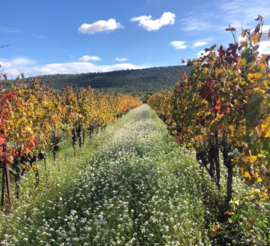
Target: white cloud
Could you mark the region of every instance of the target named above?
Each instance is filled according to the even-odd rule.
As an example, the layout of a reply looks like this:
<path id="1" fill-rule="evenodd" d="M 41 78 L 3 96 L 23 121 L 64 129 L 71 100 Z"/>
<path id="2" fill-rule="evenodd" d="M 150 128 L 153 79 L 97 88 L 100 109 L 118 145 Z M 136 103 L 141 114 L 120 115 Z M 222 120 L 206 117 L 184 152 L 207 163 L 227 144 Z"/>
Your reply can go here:
<path id="1" fill-rule="evenodd" d="M 76 58 L 72 55 L 70 55 L 70 58 L 72 59 Z"/>
<path id="2" fill-rule="evenodd" d="M 36 61 L 26 58 L 20 57 L 22 58 L 17 58 L 12 60 L 11 63 L 17 66 L 22 66 L 33 65 L 37 62 Z"/>
<path id="3" fill-rule="evenodd" d="M 127 58 L 116 58 L 115 60 L 119 62 L 123 62 L 127 61 Z"/>
<path id="4" fill-rule="evenodd" d="M 101 61 L 101 58 L 97 56 L 93 56 L 85 55 L 86 56 L 81 56 L 83 57 L 79 58 L 79 61 L 87 62 L 90 61 Z"/>
<path id="5" fill-rule="evenodd" d="M 207 42 L 199 41 L 201 42 L 195 42 L 192 47 L 193 48 L 203 46 L 207 44 Z"/>
<path id="6" fill-rule="evenodd" d="M 118 70 L 135 69 L 139 69 L 146 68 L 146 66 L 139 66 L 132 64 L 128 63 L 124 63 L 111 65 L 101 65 L 99 66 L 89 62 L 79 62 L 59 63 L 55 63 L 40 65 L 29 66 L 29 63 L 25 65 L 21 63 L 13 63 L 17 60 L 6 61 L 0 59 L 0 63 L 2 67 L 3 73 L 7 73 L 9 77 L 17 77 L 20 73 L 24 73 L 26 77 L 27 76 L 33 76 L 51 74 L 77 74 L 81 73 L 102 72 L 106 72 Z"/>
<path id="7" fill-rule="evenodd" d="M 106 20 L 108 21 L 102 20 L 100 20 L 91 24 L 89 24 L 85 23 L 80 26 L 78 30 L 79 33 L 88 34 L 94 34 L 100 32 L 107 32 L 112 31 L 119 28 L 125 28 L 119 23 L 121 22 L 116 22 L 116 20 L 111 18 L 112 19 Z"/>
<path id="8" fill-rule="evenodd" d="M 153 20 L 151 15 L 147 16 L 141 16 L 132 18 L 131 21 L 135 21 L 134 22 L 138 21 L 140 26 L 148 31 L 152 31 L 159 30 L 162 26 L 167 25 L 173 25 L 175 22 L 175 14 L 174 14 L 170 12 L 164 12 L 161 17 L 161 18 Z"/>
<path id="9" fill-rule="evenodd" d="M 36 62 L 36 61 L 26 58 L 21 57 L 9 61 L 4 59 L 1 59 L 0 57 L 0 68 L 3 73 L 8 73 L 14 75 L 12 76 L 16 76 L 20 73 L 17 68 L 20 67 L 24 67 L 24 69 L 28 69 L 30 65 L 31 66 L 32 66 L 37 63 Z"/>
<path id="10" fill-rule="evenodd" d="M 9 69 L 12 68 L 12 63 L 10 62 L 5 62 L 0 60 L 0 67 L 3 68 Z"/>
<path id="11" fill-rule="evenodd" d="M 262 42 L 261 41 L 260 46 L 258 50 L 260 54 L 270 54 L 270 43 L 269 41 L 267 42 Z"/>
<path id="12" fill-rule="evenodd" d="M 184 44 L 187 42 L 183 41 L 174 41 L 170 43 L 171 45 L 172 46 L 176 49 L 184 49 L 188 47 L 188 46 Z"/>

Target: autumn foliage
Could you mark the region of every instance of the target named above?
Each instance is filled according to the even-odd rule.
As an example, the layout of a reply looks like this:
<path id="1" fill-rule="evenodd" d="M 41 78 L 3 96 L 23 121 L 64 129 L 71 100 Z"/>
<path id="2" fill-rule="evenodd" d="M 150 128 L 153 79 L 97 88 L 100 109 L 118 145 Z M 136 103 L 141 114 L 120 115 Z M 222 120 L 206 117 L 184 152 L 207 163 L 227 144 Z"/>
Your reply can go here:
<path id="1" fill-rule="evenodd" d="M 6 80 L 6 76 L 2 75 L 0 78 L 1 85 L 0 112 L 0 167 L 4 170 L 8 170 L 10 174 L 14 176 L 14 180 L 16 185 L 16 196 L 19 197 L 20 191 L 20 182 L 22 178 L 28 170 L 36 170 L 38 183 L 38 167 L 37 162 L 46 158 L 46 154 L 51 150 L 55 153 L 58 150 L 63 132 L 67 133 L 73 140 L 74 150 L 76 144 L 84 142 L 85 131 L 92 130 L 100 127 L 104 127 L 131 109 L 140 105 L 140 101 L 128 95 L 108 95 L 95 91 L 91 88 L 80 88 L 75 91 L 70 87 L 64 88 L 61 95 L 54 91 L 42 83 L 41 78 L 29 79 L 25 80 L 23 75 L 21 79 L 17 78 L 16 83 L 10 87 L 5 85 Z"/>
<path id="2" fill-rule="evenodd" d="M 147 103 L 166 121 L 171 132 L 175 137 L 177 141 L 195 150 L 197 159 L 220 188 L 220 156 L 224 157 L 223 162 L 227 169 L 227 202 L 231 201 L 233 196 L 232 191 L 233 171 L 238 169 L 245 183 L 258 188 L 259 192 L 252 193 L 250 199 L 268 200 L 270 189 L 270 106 L 269 96 L 270 78 L 268 63 L 270 59 L 270 54 L 259 54 L 258 50 L 263 28 L 263 19 L 260 15 L 256 20 L 257 24 L 254 30 L 243 29 L 241 36 L 243 41 L 239 42 L 235 39 L 236 29 L 232 27 L 225 29 L 232 33 L 235 42 L 230 44 L 226 48 L 221 45 L 217 50 L 215 45 L 205 50 L 206 54 L 197 59 L 186 61 L 193 69 L 189 75 L 184 74 L 182 78 L 183 82 L 177 82 L 173 91 L 166 91 L 153 95 Z"/>

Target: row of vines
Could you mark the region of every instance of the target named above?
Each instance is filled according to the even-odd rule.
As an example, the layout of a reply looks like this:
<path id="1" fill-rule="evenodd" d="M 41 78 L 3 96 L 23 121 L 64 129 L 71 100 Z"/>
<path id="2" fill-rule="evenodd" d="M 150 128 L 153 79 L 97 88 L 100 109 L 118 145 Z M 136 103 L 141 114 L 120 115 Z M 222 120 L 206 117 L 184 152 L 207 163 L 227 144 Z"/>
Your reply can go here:
<path id="1" fill-rule="evenodd" d="M 250 201 L 264 201 L 269 200 L 270 190 L 270 102 L 269 98 L 270 90 L 270 77 L 268 63 L 270 59 L 270 55 L 258 53 L 260 39 L 270 37 L 270 33 L 263 33 L 263 17 L 259 15 L 256 20 L 257 24 L 255 29 L 242 29 L 242 35 L 237 42 L 236 37 L 236 29 L 232 27 L 225 29 L 232 33 L 235 42 L 230 44 L 227 49 L 221 45 L 217 50 L 215 45 L 205 51 L 200 58 L 187 61 L 187 65 L 194 67 L 189 75 L 183 73 L 182 82 L 175 83 L 175 88 L 155 94 L 149 99 L 148 103 L 166 123 L 171 133 L 179 143 L 183 144 L 192 149 L 196 150 L 196 157 L 201 166 L 206 169 L 211 178 L 215 182 L 218 189 L 220 189 L 221 163 L 225 165 L 227 181 L 227 207 L 235 201 L 232 188 L 233 172 L 239 170 L 245 184 L 255 187 L 249 196 Z M 230 213 L 234 214 L 233 208 Z"/>
<path id="2" fill-rule="evenodd" d="M 19 199 L 21 182 L 24 175 L 30 170 L 34 170 L 36 173 L 37 185 L 39 181 L 38 162 L 44 159 L 46 169 L 46 157 L 49 151 L 53 151 L 54 159 L 60 143 L 63 136 L 68 136 L 68 141 L 71 141 L 74 149 L 74 156 L 77 143 L 82 146 L 87 133 L 91 138 L 95 129 L 104 128 L 110 123 L 133 108 L 139 106 L 142 102 L 128 95 L 111 95 L 98 92 L 89 87 L 87 89 L 81 88 L 74 90 L 70 87 L 64 88 L 61 93 L 56 92 L 43 84 L 40 77 L 31 79 L 24 79 L 23 73 L 21 79 L 17 78 L 16 82 L 11 87 L 8 83 L 6 75 L 0 73 L 0 146 L 0 168 L 3 170 L 2 175 L 2 188 L 1 205 L 4 206 L 5 196 L 3 195 L 8 194 L 6 199 L 12 206 L 12 194 L 11 183 L 14 179 L 15 185 L 15 196 Z"/>

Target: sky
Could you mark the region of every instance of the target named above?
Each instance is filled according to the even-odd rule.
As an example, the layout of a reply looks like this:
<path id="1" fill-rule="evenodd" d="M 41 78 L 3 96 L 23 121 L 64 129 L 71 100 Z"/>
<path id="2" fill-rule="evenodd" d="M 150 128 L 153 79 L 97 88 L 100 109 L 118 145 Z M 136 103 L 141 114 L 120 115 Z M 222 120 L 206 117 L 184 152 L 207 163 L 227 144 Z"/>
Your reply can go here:
<path id="1" fill-rule="evenodd" d="M 48 74 L 71 74 L 95 72 L 104 72 L 116 70 L 144 68 L 151 67 L 180 65 L 181 59 L 192 59 L 197 58 L 203 50 L 215 44 L 227 47 L 229 43 L 234 42 L 230 32 L 226 32 L 225 28 L 229 25 L 237 28 L 237 39 L 241 34 L 241 27 L 253 29 L 257 23 L 254 19 L 260 14 L 264 17 L 264 32 L 268 33 L 270 26 L 270 0 L 190 0 L 186 1 L 180 0 L 22 0 L 1 0 L 0 29 L 0 45 L 10 45 L 0 49 L 0 72 L 8 74 L 9 77 L 17 77 L 21 72 L 28 76 L 34 76 Z M 270 53 L 270 40 L 265 33 L 259 50 L 263 53 Z"/>

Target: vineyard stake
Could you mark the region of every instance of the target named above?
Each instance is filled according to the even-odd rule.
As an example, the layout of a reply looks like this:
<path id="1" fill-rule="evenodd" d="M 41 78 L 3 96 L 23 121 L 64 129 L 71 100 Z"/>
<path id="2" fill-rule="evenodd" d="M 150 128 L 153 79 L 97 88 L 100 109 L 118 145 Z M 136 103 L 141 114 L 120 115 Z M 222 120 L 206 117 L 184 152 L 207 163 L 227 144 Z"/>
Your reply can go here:
<path id="1" fill-rule="evenodd" d="M 5 184 L 7 187 L 7 191 L 9 207 L 11 208 L 12 204 L 12 200 L 11 189 L 10 177 L 9 173 L 8 164 L 4 164 L 2 175 L 2 186 L 1 203 L 2 208 L 4 205 L 4 200 Z M 5 179 L 6 177 L 6 181 Z"/>
<path id="2" fill-rule="evenodd" d="M 12 205 L 12 197 L 11 190 L 10 175 L 8 165 L 9 164 L 5 164 L 6 178 L 7 191 L 8 195 L 8 201 L 11 208 Z"/>
<path id="3" fill-rule="evenodd" d="M 3 172 L 2 170 L 2 187 L 1 202 L 1 207 L 3 207 L 4 203 L 4 197 L 5 183 L 5 175 L 4 168 L 2 168 Z"/>

